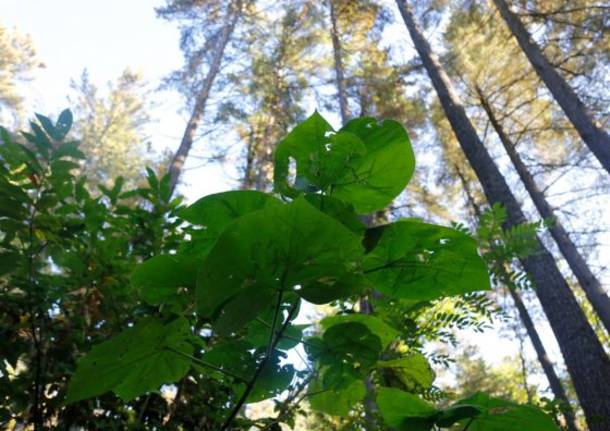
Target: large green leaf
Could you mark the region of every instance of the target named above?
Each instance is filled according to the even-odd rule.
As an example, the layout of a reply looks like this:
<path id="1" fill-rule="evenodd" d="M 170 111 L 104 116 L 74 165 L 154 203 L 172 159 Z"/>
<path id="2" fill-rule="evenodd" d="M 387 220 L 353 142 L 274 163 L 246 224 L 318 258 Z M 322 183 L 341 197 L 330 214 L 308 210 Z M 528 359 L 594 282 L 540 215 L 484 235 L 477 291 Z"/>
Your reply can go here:
<path id="1" fill-rule="evenodd" d="M 507 431 L 511 430 L 546 431 L 557 431 L 558 429 L 551 417 L 538 408 L 532 405 L 522 405 L 496 398 L 480 393 L 464 399 L 444 409 L 436 409 L 430 404 L 415 395 L 393 388 L 380 388 L 378 392 L 377 403 L 385 423 L 399 431 L 428 431 L 435 425 L 442 428 L 449 427 L 459 423 L 461 428 L 478 431 Z"/>
<path id="2" fill-rule="evenodd" d="M 276 351 L 271 360 L 266 363 L 254 385 L 252 392 L 248 395 L 247 402 L 251 403 L 260 401 L 280 395 L 290 384 L 294 380 L 295 371 L 292 364 L 287 364 L 281 365 L 280 361 L 286 357 L 281 355 Z"/>
<path id="3" fill-rule="evenodd" d="M 414 300 L 432 300 L 445 296 L 458 295 L 470 292 L 490 289 L 489 277 L 486 265 L 478 253 L 476 241 L 468 235 L 454 229 L 420 222 L 413 220 L 403 220 L 368 230 L 365 240 L 365 246 L 371 251 L 365 256 L 364 269 L 367 277 L 376 289 L 391 297 Z"/>
<path id="4" fill-rule="evenodd" d="M 153 305 L 157 305 L 166 301 L 175 301 L 178 296 L 193 294 L 196 283 L 196 279 L 198 270 L 201 265 L 201 260 L 190 256 L 174 255 L 158 255 L 138 265 L 132 274 L 131 281 L 133 287 L 139 291 L 145 301 Z"/>
<path id="5" fill-rule="evenodd" d="M 208 364 L 213 365 L 223 371 L 212 371 L 211 373 L 209 368 L 202 368 L 202 370 L 213 377 L 221 380 L 225 379 L 227 375 L 237 377 L 244 382 L 249 380 L 254 373 L 256 366 L 255 359 L 253 355 L 254 346 L 248 342 L 243 340 L 231 341 L 216 345 L 202 355 L 201 360 Z"/>
<path id="6" fill-rule="evenodd" d="M 491 397 L 483 393 L 477 393 L 472 396 L 455 403 L 453 407 L 468 406 L 474 406 L 482 412 L 475 416 L 468 428 L 469 431 L 510 431 L 517 430 L 540 431 L 558 431 L 558 428 L 551 417 L 535 406 L 526 404 L 518 404 L 513 402 Z"/>
<path id="7" fill-rule="evenodd" d="M 336 182 L 333 186 L 333 196 L 352 203 L 359 212 L 366 213 L 385 208 L 397 196 L 403 191 L 413 174 L 415 166 L 415 158 L 407 132 L 401 124 L 392 120 L 387 120 L 379 122 L 372 118 L 365 117 L 352 120 L 341 129 L 359 137 L 365 145 L 366 153 L 360 158 L 351 160 L 344 174 Z"/>
<path id="8" fill-rule="evenodd" d="M 202 355 L 201 360 L 208 364 L 213 365 L 224 371 L 211 371 L 204 367 L 200 368 L 203 372 L 223 381 L 227 382 L 226 375 L 235 376 L 231 378 L 235 392 L 237 396 L 245 390 L 246 382 L 250 382 L 266 353 L 264 349 L 254 349 L 252 344 L 243 340 L 223 343 L 206 352 Z M 278 395 L 287 388 L 294 378 L 295 370 L 291 364 L 281 364 L 285 357 L 282 352 L 275 349 L 254 384 L 252 391 L 247 398 L 247 402 L 255 402 L 274 397 Z M 239 376 L 239 380 L 234 379 Z"/>
<path id="9" fill-rule="evenodd" d="M 202 316 L 216 318 L 215 330 L 221 333 L 229 333 L 237 330 L 271 304 L 280 291 L 294 291 L 307 299 L 306 293 L 310 285 L 324 286 L 329 301 L 345 295 L 345 289 L 334 288 L 348 274 L 358 269 L 363 252 L 359 237 L 335 220 L 312 207 L 305 199 L 300 198 L 291 203 L 278 206 L 269 206 L 236 219 L 222 234 L 204 261 L 197 280 L 197 309 Z"/>
<path id="10" fill-rule="evenodd" d="M 349 322 L 356 322 L 364 325 L 375 335 L 380 339 L 383 348 L 387 347 L 390 343 L 398 338 L 400 334 L 400 332 L 377 317 L 372 315 L 358 314 L 347 314 L 349 315 L 332 316 L 326 317 L 320 321 L 320 325 L 324 330 L 336 325 Z"/>
<path id="11" fill-rule="evenodd" d="M 366 393 L 364 382 L 361 380 L 354 380 L 346 387 L 336 390 L 324 388 L 320 379 L 316 380 L 309 386 L 308 391 L 311 395 L 307 398 L 312 409 L 331 415 L 346 417 L 358 402 L 362 401 Z"/>
<path id="12" fill-rule="evenodd" d="M 278 206 L 282 204 L 279 200 L 268 194 L 256 191 L 229 191 L 205 196 L 180 212 L 180 216 L 185 220 L 197 226 L 201 226 L 201 230 L 190 232 L 193 238 L 189 246 L 191 250 L 195 249 L 200 256 L 205 256 L 212 247 L 224 229 L 232 222 L 238 218 L 250 213 L 264 208 L 268 206 Z"/>
<path id="13" fill-rule="evenodd" d="M 247 324 L 244 339 L 255 347 L 262 347 L 268 344 L 275 308 L 275 304 L 261 313 L 256 319 Z M 303 330 L 310 325 L 301 325 L 287 324 L 282 336 L 278 342 L 277 349 L 284 350 L 291 349 L 301 342 Z M 282 313 L 289 311 L 293 301 L 288 301 L 284 303 Z M 296 295 L 292 294 L 298 299 Z"/>
<path id="14" fill-rule="evenodd" d="M 359 213 L 367 213 L 384 208 L 403 190 L 412 175 L 415 165 L 414 156 L 407 133 L 399 123 L 389 120 L 379 123 L 370 117 L 352 120 L 337 132 L 316 112 L 311 117 L 291 131 L 287 137 L 278 144 L 275 155 L 275 174 L 274 178 L 276 191 L 288 196 L 295 196 L 301 191 L 320 191 L 329 196 L 333 196 L 352 204 Z M 294 187 L 289 184 L 290 160 L 296 161 L 296 175 Z"/>
<path id="15" fill-rule="evenodd" d="M 364 324 L 357 322 L 345 322 L 330 326 L 324 333 L 322 338 L 308 338 L 305 348 L 311 358 L 317 362 L 324 370 L 322 382 L 325 389 L 331 389 L 336 390 L 347 387 L 354 380 L 363 379 L 368 371 L 374 366 L 378 359 L 382 349 L 382 345 L 379 337 L 370 331 Z"/>
<path id="16" fill-rule="evenodd" d="M 325 173 L 318 173 L 319 164 L 327 150 L 325 146 L 328 142 L 328 135 L 334 131 L 331 125 L 316 111 L 307 119 L 295 127 L 278 145 L 275 151 L 274 182 L 275 190 L 285 195 L 294 197 L 298 194 L 289 183 L 290 167 L 291 158 L 296 162 L 296 175 L 295 186 L 300 187 L 311 185 L 314 190 L 325 187 L 318 178 Z"/>
<path id="17" fill-rule="evenodd" d="M 389 379 L 396 379 L 404 386 L 406 390 L 414 390 L 420 388 L 426 389 L 430 387 L 434 381 L 435 375 L 426 358 L 417 352 L 408 356 L 396 359 L 381 361 L 378 362 L 378 367 L 383 368 Z"/>
<path id="18" fill-rule="evenodd" d="M 366 227 L 362 221 L 360 216 L 356 213 L 352 205 L 348 203 L 332 197 L 319 194 L 304 194 L 306 200 L 317 209 L 335 219 L 341 223 L 346 227 L 359 235 L 364 233 Z"/>
<path id="19" fill-rule="evenodd" d="M 428 431 L 432 428 L 437 411 L 433 406 L 416 395 L 399 390 L 400 389 L 382 387 L 378 389 L 377 402 L 378 408 L 385 423 L 398 431 Z"/>
<path id="20" fill-rule="evenodd" d="M 175 382 L 186 374 L 191 364 L 187 356 L 193 354 L 193 347 L 187 340 L 192 335 L 187 319 L 179 318 L 166 325 L 154 318 L 148 318 L 107 341 L 94 347 L 78 364 L 77 370 L 70 382 L 67 395 L 67 402 L 70 403 L 96 396 L 112 391 L 126 401 L 150 391 L 156 390 L 163 384 Z"/>

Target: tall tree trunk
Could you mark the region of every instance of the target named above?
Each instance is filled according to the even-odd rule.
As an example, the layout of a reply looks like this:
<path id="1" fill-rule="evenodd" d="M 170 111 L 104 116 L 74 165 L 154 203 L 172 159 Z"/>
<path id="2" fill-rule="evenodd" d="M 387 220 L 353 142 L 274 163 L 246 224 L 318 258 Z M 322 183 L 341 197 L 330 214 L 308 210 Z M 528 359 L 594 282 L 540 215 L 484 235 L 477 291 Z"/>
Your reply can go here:
<path id="1" fill-rule="evenodd" d="M 177 185 L 187 157 L 192 147 L 195 135 L 204 115 L 206 107 L 214 81 L 219 72 L 224 54 L 225 49 L 235 28 L 236 24 L 242 13 L 242 8 L 243 4 L 242 0 L 234 0 L 228 5 L 225 23 L 222 29 L 214 49 L 213 57 L 199 93 L 195 101 L 194 107 L 185 129 L 180 145 L 173 158 L 169 166 L 168 172 L 170 176 L 170 193 L 172 195 Z"/>
<path id="2" fill-rule="evenodd" d="M 576 391 L 584 411 L 591 431 L 609 430 L 610 424 L 610 367 L 610 361 L 566 282 L 563 278 L 552 256 L 541 242 L 540 251 L 536 254 L 522 260 L 523 267 L 532 277 L 536 286 L 536 291 L 560 347 Z M 435 88 L 443 108 L 461 147 L 475 172 L 490 203 L 501 203 L 507 211 L 508 218 L 507 227 L 519 225 L 527 221 L 511 190 L 486 149 L 466 115 L 465 110 L 448 77 L 423 35 L 409 7 L 404 0 L 397 0 L 397 4 L 410 35 Z"/>
<path id="3" fill-rule="evenodd" d="M 550 63 L 518 17 L 511 11 L 505 0 L 493 0 L 502 17 L 540 78 L 546 85 L 580 135 L 583 140 L 600 162 L 603 167 L 610 173 L 610 135 L 599 127 L 591 116 L 586 107 L 573 90 Z"/>
<path id="4" fill-rule="evenodd" d="M 516 290 L 509 288 L 508 290 L 514 302 L 519 314 L 521 320 L 532 343 L 538 359 L 549 382 L 550 387 L 556 399 L 561 402 L 560 408 L 570 430 L 575 431 L 578 429 L 575 423 L 574 413 L 560 380 L 555 372 L 554 365 L 548 356 L 545 348 L 542 342 L 529 313 L 519 294 Z"/>
<path id="5" fill-rule="evenodd" d="M 481 105 L 486 112 L 492 125 L 510 158 L 536 207 L 543 218 L 555 220 L 553 224 L 549 229 L 560 250 L 585 293 L 593 308 L 610 334 L 610 299 L 595 276 L 560 222 L 555 216 L 553 209 L 529 172 L 526 166 L 517 152 L 515 147 L 501 125 L 481 89 L 477 87 L 476 91 Z"/>
<path id="6" fill-rule="evenodd" d="M 532 319 L 519 294 L 515 289 L 507 288 L 514 302 L 522 322 L 531 341 L 539 361 L 548 381 L 555 398 L 561 402 L 560 408 L 566 422 L 567 427 L 571 431 L 577 431 L 578 429 L 575 424 L 574 413 L 560 380 L 555 372 L 554 366 L 547 354 L 543 344 L 536 329 Z M 477 219 L 480 219 L 482 213 L 480 208 L 470 190 L 468 181 L 457 164 L 454 167 L 462 185 L 467 198 L 468 203 L 471 207 Z M 520 352 L 524 377 L 524 383 L 528 396 L 528 401 L 530 398 L 530 394 L 527 388 L 525 365 L 521 347 Z"/>
<path id="7" fill-rule="evenodd" d="M 337 18 L 333 0 L 328 0 L 331 26 L 330 31 L 333 49 L 334 63 L 340 110 L 342 124 L 346 124 L 349 120 L 350 114 L 346 93 L 344 69 L 342 59 L 342 50 L 337 23 Z"/>

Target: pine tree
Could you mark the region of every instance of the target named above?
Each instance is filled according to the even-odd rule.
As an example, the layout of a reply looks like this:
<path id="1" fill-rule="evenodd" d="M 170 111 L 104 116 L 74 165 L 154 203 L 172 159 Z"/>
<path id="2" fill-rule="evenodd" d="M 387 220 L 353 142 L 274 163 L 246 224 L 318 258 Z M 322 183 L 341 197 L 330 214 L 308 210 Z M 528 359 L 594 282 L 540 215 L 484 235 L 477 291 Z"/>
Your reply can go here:
<path id="1" fill-rule="evenodd" d="M 101 91 L 90 80 L 87 70 L 83 71 L 79 81 L 72 81 L 71 85 L 73 93 L 70 98 L 75 117 L 75 133 L 81 141 L 81 148 L 87 157 L 83 169 L 88 178 L 89 187 L 94 189 L 99 185 L 110 187 L 119 175 L 125 180 L 126 186 L 131 187 L 137 186 L 142 181 L 145 166 L 159 163 L 154 160 L 146 132 L 146 126 L 151 123 L 150 113 L 151 103 L 149 90 L 141 75 L 127 69 L 113 82 L 109 82 L 107 91 Z"/>
<path id="2" fill-rule="evenodd" d="M 551 254 L 540 244 L 540 252 L 536 255 L 522 260 L 523 267 L 532 276 L 536 286 L 536 291 L 558 341 L 591 430 L 603 430 L 607 425 L 602 422 L 610 416 L 610 388 L 604 383 L 610 379 L 610 362 L 594 332 L 579 307 L 569 287 L 559 271 Z M 444 70 L 425 39 L 408 5 L 403 0 L 398 0 L 397 5 L 417 50 L 436 90 L 446 115 L 451 124 L 461 146 L 477 176 L 490 203 L 501 202 L 508 212 L 508 227 L 522 224 L 526 219 L 519 205 L 503 177 L 494 163 L 467 117 L 464 108 Z"/>
<path id="3" fill-rule="evenodd" d="M 505 0 L 493 0 L 504 20 L 526 55 L 539 76 L 549 89 L 588 147 L 598 159 L 602 166 L 610 173 L 610 135 L 595 122 L 584 104 L 574 91 L 550 63 L 540 48 L 533 40 L 531 36 L 521 21 L 510 9 Z"/>
<path id="4" fill-rule="evenodd" d="M 227 46 L 244 11 L 250 2 L 246 0 L 232 0 L 219 6 L 218 2 L 169 0 L 167 5 L 157 10 L 159 15 L 166 19 L 179 20 L 183 23 L 181 41 L 181 47 L 185 55 L 186 64 L 184 70 L 173 77 L 185 93 L 196 94 L 192 103 L 192 110 L 179 146 L 169 166 L 170 182 L 170 189 L 173 194 L 176 187 L 187 157 L 192 147 L 199 127 L 203 119 L 213 86 L 220 71 Z M 208 66 L 202 77 L 201 71 L 203 65 Z M 216 21 L 220 21 L 221 25 L 215 25 Z"/>
<path id="5" fill-rule="evenodd" d="M 0 72 L 0 117 L 3 121 L 7 119 L 4 114 L 9 114 L 14 120 L 18 120 L 22 113 L 22 108 L 23 98 L 19 93 L 17 86 L 20 81 L 27 80 L 36 67 L 45 67 L 37 58 L 35 49 L 32 41 L 28 36 L 24 36 L 13 30 L 8 29 L 0 24 Z"/>

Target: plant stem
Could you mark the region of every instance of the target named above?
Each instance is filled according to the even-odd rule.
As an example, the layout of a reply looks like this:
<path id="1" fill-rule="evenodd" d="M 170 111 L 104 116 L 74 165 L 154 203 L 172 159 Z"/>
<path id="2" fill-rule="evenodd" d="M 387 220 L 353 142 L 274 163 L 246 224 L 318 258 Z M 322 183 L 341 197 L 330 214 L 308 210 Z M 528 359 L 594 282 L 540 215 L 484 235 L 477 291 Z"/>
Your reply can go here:
<path id="1" fill-rule="evenodd" d="M 264 358 L 259 365 L 240 398 L 225 421 L 220 430 L 224 431 L 228 430 L 230 425 L 246 401 L 263 369 L 270 359 L 270 354 L 266 354 Z M 289 324 L 298 306 L 298 300 L 292 305 L 287 318 L 277 333 L 273 334 L 275 331 L 271 331 L 270 343 L 267 349 L 268 352 L 272 352 L 275 348 L 285 330 Z M 274 318 L 274 327 L 277 319 L 277 315 L 279 315 L 279 307 L 276 307 L 276 310 Z M 277 303 L 281 305 L 281 300 Z"/>
<path id="2" fill-rule="evenodd" d="M 171 347 L 167 347 L 167 350 L 171 351 L 200 365 L 211 369 L 218 372 L 225 374 L 242 382 L 246 383 L 246 380 L 242 377 L 230 371 L 226 370 L 214 365 L 193 356 L 180 351 L 180 350 Z"/>

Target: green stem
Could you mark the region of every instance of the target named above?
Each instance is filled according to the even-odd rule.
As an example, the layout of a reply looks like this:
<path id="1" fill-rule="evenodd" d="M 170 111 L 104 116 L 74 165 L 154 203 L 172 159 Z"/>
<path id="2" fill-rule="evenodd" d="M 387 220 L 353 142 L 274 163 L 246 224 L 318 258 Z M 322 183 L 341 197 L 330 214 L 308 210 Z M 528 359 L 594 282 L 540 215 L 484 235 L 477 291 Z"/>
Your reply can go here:
<path id="1" fill-rule="evenodd" d="M 241 408 L 245 403 L 262 371 L 270 359 L 270 354 L 266 354 L 264 358 L 260 363 L 242 395 L 221 427 L 221 431 L 226 431 L 239 412 Z M 294 313 L 297 310 L 298 302 L 297 300 L 292 306 L 289 312 L 287 319 L 277 333 L 273 336 L 275 331 L 271 331 L 270 343 L 267 349 L 268 352 L 272 352 L 275 348 L 287 326 L 289 325 Z M 274 318 L 274 328 L 280 311 L 276 306 L 276 310 Z M 277 302 L 281 305 L 281 301 Z"/>

